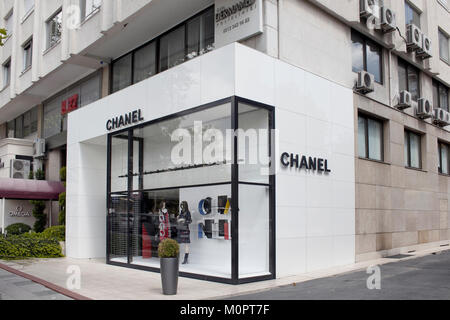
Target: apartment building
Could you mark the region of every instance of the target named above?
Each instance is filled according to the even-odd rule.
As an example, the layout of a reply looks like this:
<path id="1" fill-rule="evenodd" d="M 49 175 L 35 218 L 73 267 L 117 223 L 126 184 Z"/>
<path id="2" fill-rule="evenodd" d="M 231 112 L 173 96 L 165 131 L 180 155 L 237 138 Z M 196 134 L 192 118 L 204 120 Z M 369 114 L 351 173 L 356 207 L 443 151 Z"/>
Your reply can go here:
<path id="1" fill-rule="evenodd" d="M 443 0 L 380 1 L 278 0 L 62 0 L 58 1 L 6 0 L 0 4 L 0 18 L 11 36 L 0 50 L 3 71 L 0 83 L 0 142 L 1 176 L 9 179 L 14 159 L 30 164 L 30 170 L 43 168 L 49 181 L 58 180 L 59 168 L 67 165 L 67 255 L 74 258 L 105 258 L 114 265 L 158 271 L 157 244 L 168 236 L 178 240 L 189 261 L 179 268 L 183 276 L 236 284 L 264 280 L 437 246 L 450 245 L 449 186 L 449 66 L 450 4 Z M 251 133 L 255 128 L 259 161 L 251 162 Z M 174 153 L 182 159 L 175 164 L 173 152 L 183 144 L 193 150 Z M 227 140 L 227 131 L 244 130 L 243 134 Z M 189 220 L 180 224 L 179 217 L 190 212 Z M 51 212 L 59 211 L 54 203 Z"/>

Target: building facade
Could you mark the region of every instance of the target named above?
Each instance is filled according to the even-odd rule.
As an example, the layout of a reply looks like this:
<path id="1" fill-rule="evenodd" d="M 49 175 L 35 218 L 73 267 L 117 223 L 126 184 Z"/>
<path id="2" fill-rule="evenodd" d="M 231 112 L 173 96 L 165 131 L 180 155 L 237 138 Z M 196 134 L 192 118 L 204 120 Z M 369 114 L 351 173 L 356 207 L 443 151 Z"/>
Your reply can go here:
<path id="1" fill-rule="evenodd" d="M 182 0 L 158 1 L 66 0 L 54 1 L 10 0 L 0 3 L 1 19 L 10 36 L 0 50 L 3 72 L 0 81 L 0 150 L 10 150 L 1 155 L 0 176 L 10 177 L 12 160 L 29 161 L 33 170 L 43 168 L 49 181 L 59 180 L 59 168 L 67 166 L 67 255 L 74 258 L 107 258 L 107 263 L 156 271 L 159 265 L 155 249 L 160 241 L 169 237 L 179 240 L 183 253 L 189 253 L 189 263 L 180 268 L 183 275 L 232 283 L 263 280 L 450 244 L 449 185 L 449 153 L 450 20 L 449 3 L 444 0 L 373 1 L 283 0 Z M 173 152 L 184 141 L 193 152 L 175 164 Z M 260 161 L 248 163 L 252 153 L 249 132 L 255 128 L 256 138 Z M 180 226 L 178 217 L 189 211 L 188 232 Z M 227 133 L 242 129 L 244 137 L 228 138 Z M 216 141 L 223 141 L 222 147 L 209 148 Z M 184 133 L 173 140 L 174 131 Z M 50 212 L 59 212 L 55 202 Z"/>

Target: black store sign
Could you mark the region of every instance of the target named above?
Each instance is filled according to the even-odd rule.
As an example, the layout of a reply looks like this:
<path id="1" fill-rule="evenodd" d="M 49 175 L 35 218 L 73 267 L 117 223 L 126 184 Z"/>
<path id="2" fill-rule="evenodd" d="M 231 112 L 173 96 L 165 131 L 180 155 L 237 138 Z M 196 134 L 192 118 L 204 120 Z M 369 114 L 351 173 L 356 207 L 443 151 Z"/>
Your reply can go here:
<path id="1" fill-rule="evenodd" d="M 331 171 L 328 166 L 328 160 L 320 158 L 317 158 L 302 156 L 295 154 L 284 152 L 281 157 L 281 164 L 285 167 L 295 168 L 301 170 L 303 169 L 313 171 L 321 172 L 330 173 Z"/>
<path id="2" fill-rule="evenodd" d="M 131 112 L 127 113 L 127 114 L 116 117 L 107 121 L 106 125 L 106 129 L 109 131 L 122 128 L 123 127 L 138 123 L 143 121 L 144 119 L 142 115 L 142 111 L 141 109 Z"/>

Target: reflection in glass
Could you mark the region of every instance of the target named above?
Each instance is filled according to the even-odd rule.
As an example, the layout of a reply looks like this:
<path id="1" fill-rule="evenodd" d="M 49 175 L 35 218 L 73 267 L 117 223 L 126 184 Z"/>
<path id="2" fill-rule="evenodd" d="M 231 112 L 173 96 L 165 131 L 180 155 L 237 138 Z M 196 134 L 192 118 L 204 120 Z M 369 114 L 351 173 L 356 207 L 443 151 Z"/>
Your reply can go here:
<path id="1" fill-rule="evenodd" d="M 160 72 L 168 69 L 181 63 L 185 61 L 185 29 L 184 25 L 172 31 L 168 34 L 162 37 L 160 41 Z"/>
<path id="2" fill-rule="evenodd" d="M 128 55 L 115 62 L 113 68 L 113 86 L 112 90 L 115 92 L 120 90 L 130 85 L 132 80 L 131 74 L 132 70 L 131 68 L 132 64 L 132 55 L 128 53 Z"/>
<path id="3" fill-rule="evenodd" d="M 366 51 L 367 57 L 366 56 L 367 64 L 367 72 L 368 72 L 374 75 L 375 79 L 376 82 L 380 83 L 382 82 L 381 65 L 381 48 L 377 45 L 370 43 L 372 42 L 367 42 L 367 47 Z"/>
<path id="4" fill-rule="evenodd" d="M 382 130 L 383 130 L 381 122 L 370 119 L 368 119 L 368 129 L 369 151 L 369 157 L 370 159 L 382 161 Z"/>
<path id="5" fill-rule="evenodd" d="M 135 52 L 134 59 L 134 76 L 133 83 L 136 83 L 156 74 L 156 42 L 153 42 L 148 45 L 142 48 Z"/>
<path id="6" fill-rule="evenodd" d="M 359 157 L 365 158 L 367 157 L 366 152 L 367 147 L 366 146 L 366 119 L 360 116 L 358 118 L 358 153 Z"/>
<path id="7" fill-rule="evenodd" d="M 444 174 L 449 174 L 449 165 L 448 150 L 448 146 L 444 144 L 440 144 L 440 172 Z"/>

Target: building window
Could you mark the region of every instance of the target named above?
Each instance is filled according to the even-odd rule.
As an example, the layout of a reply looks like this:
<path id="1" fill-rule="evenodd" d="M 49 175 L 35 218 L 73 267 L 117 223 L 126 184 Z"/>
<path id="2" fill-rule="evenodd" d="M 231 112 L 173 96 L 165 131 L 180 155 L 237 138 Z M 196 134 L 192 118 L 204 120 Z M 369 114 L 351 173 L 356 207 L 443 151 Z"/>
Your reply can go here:
<path id="1" fill-rule="evenodd" d="M 111 91 L 115 92 L 124 88 L 177 65 L 212 50 L 214 45 L 214 13 L 213 6 L 177 26 L 173 29 L 169 31 L 130 53 L 129 53 L 113 62 L 112 73 L 113 75 Z"/>
<path id="2" fill-rule="evenodd" d="M 101 79 L 99 74 L 95 72 L 95 74 L 68 88 L 59 93 L 55 96 L 44 103 L 43 137 L 46 139 L 59 135 L 67 130 L 67 113 L 87 105 L 100 99 L 101 85 Z"/>
<path id="3" fill-rule="evenodd" d="M 115 92 L 127 87 L 132 84 L 132 54 L 128 54 L 115 62 L 113 66 L 113 74 L 112 91 Z"/>
<path id="4" fill-rule="evenodd" d="M 382 83 L 382 51 L 381 46 L 370 40 L 366 38 L 362 35 L 353 30 L 352 31 L 352 68 L 353 72 L 358 72 L 364 70 L 375 76 L 375 82 Z"/>
<path id="5" fill-rule="evenodd" d="M 160 39 L 160 53 L 159 70 L 160 72 L 164 71 L 185 61 L 185 26 L 183 25 L 165 35 Z"/>
<path id="6" fill-rule="evenodd" d="M 47 49 L 51 48 L 59 42 L 61 38 L 62 30 L 62 11 L 60 8 L 57 13 L 50 18 L 47 22 Z"/>
<path id="7" fill-rule="evenodd" d="M 141 48 L 134 53 L 134 64 L 133 79 L 133 83 L 137 83 L 150 77 L 156 74 L 157 61 L 156 60 L 156 42 L 151 42 L 151 43 Z"/>
<path id="8" fill-rule="evenodd" d="M 4 19 L 5 20 L 4 25 L 5 23 L 5 28 L 7 32 L 8 37 L 10 37 L 12 35 L 13 31 L 13 10 L 11 10 Z"/>
<path id="9" fill-rule="evenodd" d="M 450 102 L 449 97 L 449 88 L 444 85 L 441 83 L 435 80 L 433 80 L 433 102 L 434 108 L 440 108 L 449 111 L 449 106 Z"/>
<path id="10" fill-rule="evenodd" d="M 10 85 L 11 75 L 11 59 L 9 59 L 3 66 L 3 88 L 4 88 Z"/>
<path id="11" fill-rule="evenodd" d="M 34 41 L 30 40 L 23 46 L 23 69 L 24 71 L 31 67 L 32 65 L 32 52 L 33 42 Z"/>
<path id="12" fill-rule="evenodd" d="M 448 144 L 442 142 L 438 142 L 438 146 L 439 164 L 439 173 L 448 175 L 450 174 L 449 167 L 450 169 L 449 162 L 449 148 L 450 148 Z"/>
<path id="13" fill-rule="evenodd" d="M 439 46 L 440 58 L 444 61 L 448 63 L 450 63 L 450 57 L 449 50 L 450 52 L 449 41 L 449 36 L 439 29 Z"/>
<path id="14" fill-rule="evenodd" d="M 23 114 L 7 124 L 8 137 L 11 138 L 23 139 L 37 132 L 38 112 L 37 106 L 29 111 Z"/>
<path id="15" fill-rule="evenodd" d="M 405 151 L 405 166 L 409 168 L 413 168 L 420 169 L 422 168 L 421 157 L 421 135 L 418 134 L 411 131 L 405 130 L 405 146 L 404 144 Z"/>
<path id="16" fill-rule="evenodd" d="M 234 97 L 210 105 L 186 111 L 179 115 L 175 114 L 160 121 L 154 121 L 108 135 L 108 173 L 107 262 L 125 266 L 147 268 L 154 271 L 159 270 L 158 244 L 169 237 L 180 242 L 181 260 L 185 257 L 185 250 L 190 250 L 189 263 L 180 266 L 180 272 L 206 277 L 214 277 L 233 284 L 238 279 L 251 280 L 256 277 L 274 278 L 274 235 L 275 217 L 274 176 L 268 176 L 263 169 L 268 169 L 267 165 L 250 161 L 254 151 L 270 163 L 271 141 L 269 131 L 274 128 L 273 108 Z M 216 139 L 226 136 L 228 132 L 237 130 L 237 139 L 229 143 L 215 143 L 214 155 L 199 159 L 189 149 L 195 147 L 191 134 L 197 130 Z M 249 128 L 261 133 L 256 144 L 251 143 L 245 133 Z M 172 157 L 175 149 L 182 158 Z M 179 139 L 172 139 L 174 132 Z M 186 148 L 179 146 L 182 140 Z M 205 155 L 208 148 L 205 144 Z"/>
<path id="17" fill-rule="evenodd" d="M 81 17 L 81 21 L 83 21 L 88 17 L 98 10 L 101 6 L 102 4 L 102 0 L 80 0 Z"/>
<path id="18" fill-rule="evenodd" d="M 34 9 L 35 1 L 33 0 L 23 0 L 24 10 L 24 16 L 25 16 L 29 13 Z"/>
<path id="19" fill-rule="evenodd" d="M 358 149 L 359 157 L 379 161 L 383 161 L 383 122 L 363 115 L 358 115 Z"/>
<path id="20" fill-rule="evenodd" d="M 405 90 L 411 93 L 413 101 L 417 101 L 420 97 L 420 71 L 416 68 L 404 61 L 405 60 L 398 59 L 399 84 L 399 88 L 400 92 Z"/>
<path id="21" fill-rule="evenodd" d="M 420 28 L 421 28 L 420 17 L 421 13 L 415 8 L 410 4 L 407 2 L 405 2 L 405 17 L 406 25 L 413 24 Z"/>

